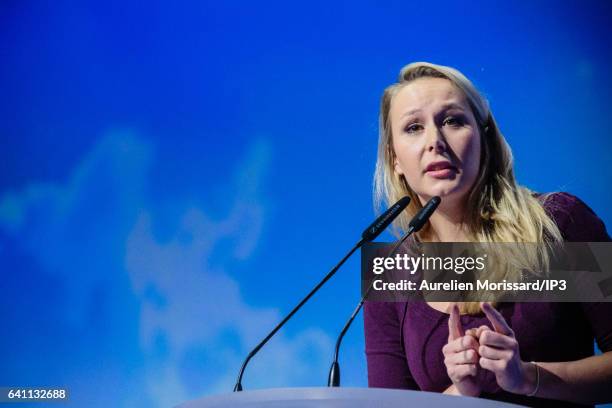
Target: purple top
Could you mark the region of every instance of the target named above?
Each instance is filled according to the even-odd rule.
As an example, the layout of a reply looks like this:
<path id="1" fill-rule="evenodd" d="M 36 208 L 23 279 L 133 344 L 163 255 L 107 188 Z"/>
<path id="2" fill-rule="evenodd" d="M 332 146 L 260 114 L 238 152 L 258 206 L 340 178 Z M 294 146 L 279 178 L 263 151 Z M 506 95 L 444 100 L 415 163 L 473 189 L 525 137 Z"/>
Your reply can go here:
<path id="1" fill-rule="evenodd" d="M 442 349 L 448 338 L 448 314 L 438 311 L 422 301 L 410 302 L 366 302 L 364 306 L 364 320 L 369 387 L 394 388 L 442 392 L 452 384 L 447 374 Z M 503 303 L 497 307 L 515 333 L 523 361 L 570 361 L 584 358 L 594 354 L 593 338 L 602 352 L 612 350 L 612 303 L 562 303 L 526 302 L 522 303 Z M 544 204 L 545 209 L 555 221 L 566 241 L 583 242 L 611 241 L 603 223 L 586 204 L 576 197 L 566 193 L 555 193 L 550 195 Z M 478 380 L 483 390 L 481 397 L 531 406 L 544 407 L 581 407 L 579 405 L 509 393 L 498 387 L 493 373 L 481 369 Z M 487 318 L 481 313 L 477 315 L 461 315 L 461 323 L 465 329 L 487 325 L 491 327 Z M 404 337 L 402 345 L 401 334 L 402 328 Z"/>

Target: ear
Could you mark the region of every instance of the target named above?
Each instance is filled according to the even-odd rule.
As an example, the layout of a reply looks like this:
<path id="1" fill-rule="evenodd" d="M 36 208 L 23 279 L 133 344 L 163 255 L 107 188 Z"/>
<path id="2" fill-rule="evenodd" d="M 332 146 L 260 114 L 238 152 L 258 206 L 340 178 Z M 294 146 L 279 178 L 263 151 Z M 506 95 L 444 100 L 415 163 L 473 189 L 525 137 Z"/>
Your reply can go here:
<path id="1" fill-rule="evenodd" d="M 396 156 L 394 159 L 394 172 L 399 176 L 403 175 L 404 173 L 401 167 L 397 158 Z"/>

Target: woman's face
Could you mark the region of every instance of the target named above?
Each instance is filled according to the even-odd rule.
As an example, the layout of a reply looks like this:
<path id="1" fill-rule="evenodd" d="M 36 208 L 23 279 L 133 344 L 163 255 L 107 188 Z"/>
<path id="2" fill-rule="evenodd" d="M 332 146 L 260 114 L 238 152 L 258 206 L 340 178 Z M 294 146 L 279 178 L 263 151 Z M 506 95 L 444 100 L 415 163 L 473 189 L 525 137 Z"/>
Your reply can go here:
<path id="1" fill-rule="evenodd" d="M 476 180 L 479 168 L 481 147 L 480 136 L 476 120 L 463 93 L 448 80 L 440 78 L 419 78 L 404 86 L 392 99 L 390 111 L 391 126 L 393 137 L 393 148 L 396 156 L 394 164 L 395 172 L 404 176 L 408 184 L 424 203 L 432 197 L 437 195 L 441 197 L 444 204 L 461 204 Z"/>

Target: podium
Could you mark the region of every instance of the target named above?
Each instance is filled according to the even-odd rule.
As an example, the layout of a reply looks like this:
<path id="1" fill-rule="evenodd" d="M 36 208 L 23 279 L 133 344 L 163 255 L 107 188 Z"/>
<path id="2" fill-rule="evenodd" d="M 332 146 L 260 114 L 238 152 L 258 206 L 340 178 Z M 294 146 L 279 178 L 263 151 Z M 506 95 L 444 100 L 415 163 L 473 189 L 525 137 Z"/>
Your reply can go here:
<path id="1" fill-rule="evenodd" d="M 506 408 L 521 406 L 492 400 L 419 391 L 373 388 L 325 387 L 315 388 L 284 388 L 244 391 L 206 397 L 181 404 L 175 408 L 310 408 L 314 407 L 331 408 L 371 408 L 420 407 L 487 408 L 499 407 Z"/>

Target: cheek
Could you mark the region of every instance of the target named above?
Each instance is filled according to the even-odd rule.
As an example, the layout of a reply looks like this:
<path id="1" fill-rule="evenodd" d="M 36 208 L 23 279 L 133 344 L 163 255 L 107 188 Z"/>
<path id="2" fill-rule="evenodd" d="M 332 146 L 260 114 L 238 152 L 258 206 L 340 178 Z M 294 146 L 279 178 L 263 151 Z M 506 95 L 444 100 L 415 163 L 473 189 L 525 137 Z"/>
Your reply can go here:
<path id="1" fill-rule="evenodd" d="M 479 169 L 481 152 L 481 145 L 480 136 L 477 134 L 471 134 L 459 140 L 460 141 L 454 150 L 458 155 L 461 162 L 465 170 L 477 171 Z"/>
<path id="2" fill-rule="evenodd" d="M 416 143 L 409 143 L 395 142 L 394 146 L 396 158 L 407 180 L 410 180 L 415 174 L 419 172 L 419 149 Z"/>
<path id="3" fill-rule="evenodd" d="M 473 140 L 470 144 L 470 152 L 469 157 L 470 167 L 474 168 L 475 172 L 477 172 L 480 166 L 481 154 L 481 143 L 479 135 L 476 135 Z"/>

